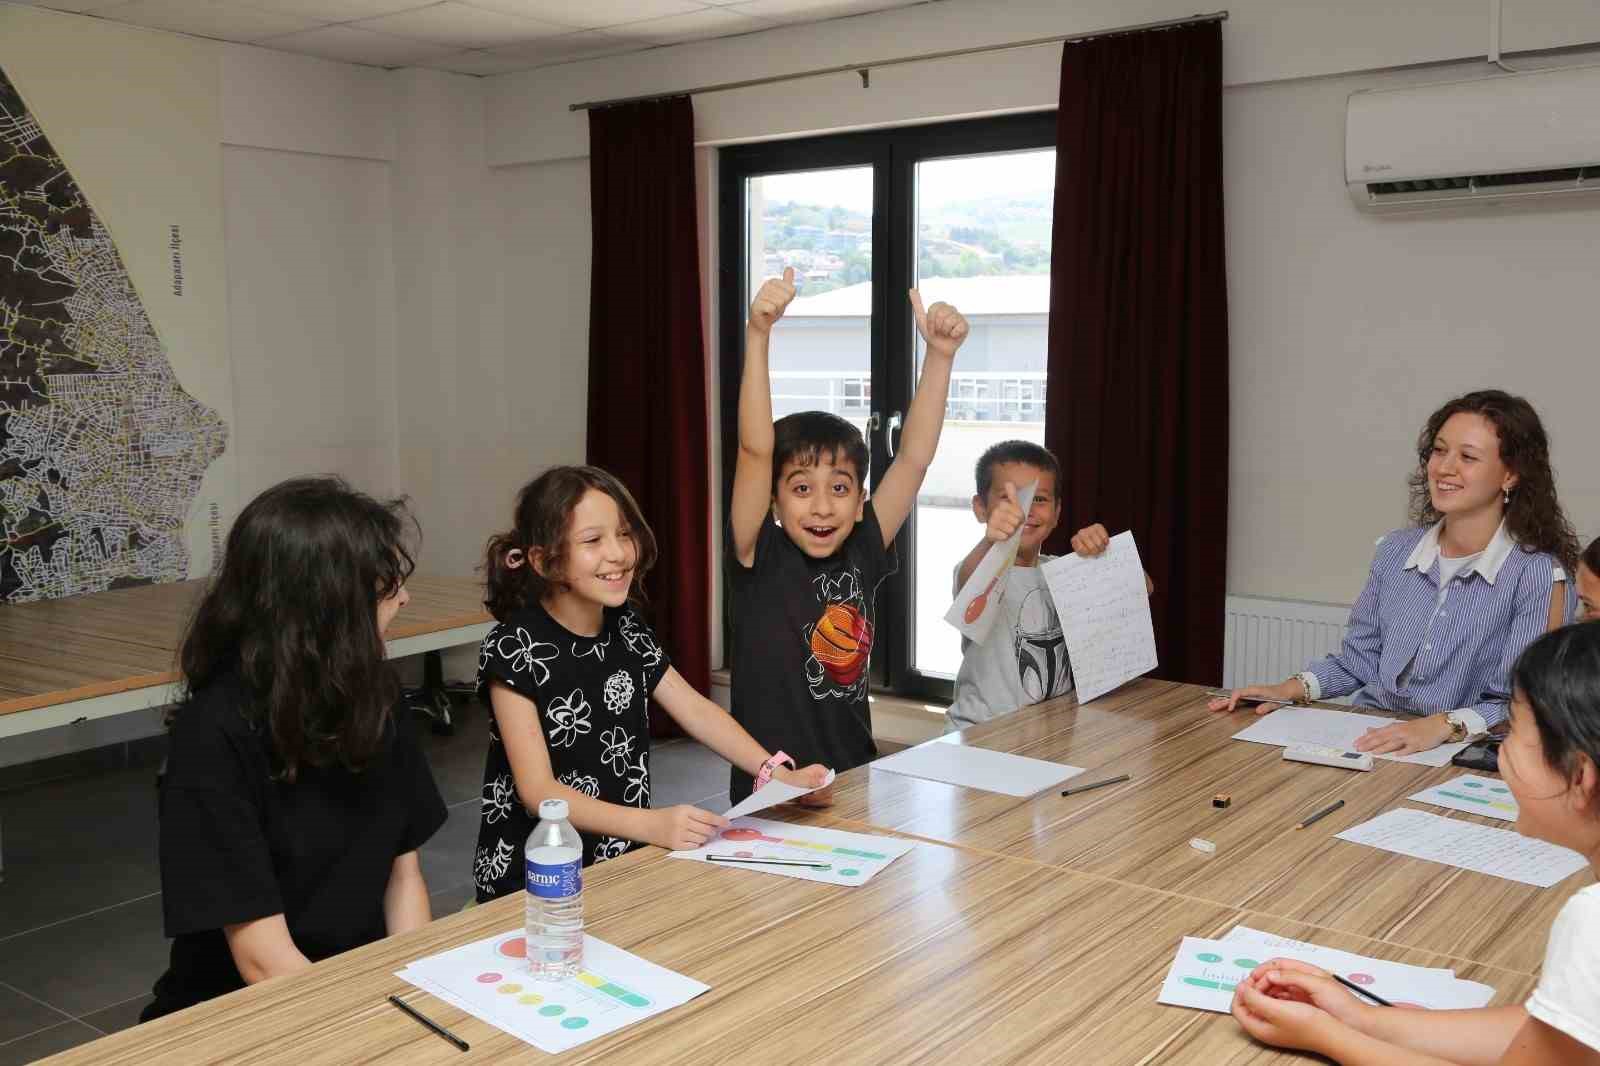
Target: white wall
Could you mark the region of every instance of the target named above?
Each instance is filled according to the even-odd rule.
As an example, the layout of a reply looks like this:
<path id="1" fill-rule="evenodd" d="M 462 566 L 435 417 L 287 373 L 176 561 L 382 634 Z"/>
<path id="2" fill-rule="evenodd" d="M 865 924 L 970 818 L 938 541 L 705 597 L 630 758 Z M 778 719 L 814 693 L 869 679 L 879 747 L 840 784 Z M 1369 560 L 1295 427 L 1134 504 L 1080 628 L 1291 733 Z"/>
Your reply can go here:
<path id="1" fill-rule="evenodd" d="M 1343 99 L 1356 89 L 1492 73 L 1484 62 L 1440 63 L 1483 54 L 1488 38 L 1485 4 L 1445 0 L 1396 7 L 1374 0 L 1332 6 L 1312 0 L 1239 0 L 1223 29 L 1225 150 L 1233 395 L 1229 592 L 1349 603 L 1363 580 L 1375 536 L 1404 522 L 1404 480 L 1413 439 L 1428 411 L 1453 393 L 1494 383 L 1527 393 L 1540 408 L 1554 437 L 1564 498 L 1582 534 L 1600 533 L 1600 470 L 1581 464 L 1600 449 L 1600 425 L 1583 415 L 1581 400 L 1600 386 L 1585 309 L 1594 274 L 1584 250 L 1600 230 L 1600 206 L 1483 211 L 1476 214 L 1377 219 L 1355 211 L 1343 187 Z M 570 195 L 588 149 L 586 116 L 566 110 L 573 101 L 691 87 L 698 84 L 1187 15 L 1196 7 L 1168 0 L 1064 6 L 1045 0 L 947 0 L 933 5 L 488 79 L 486 102 L 491 166 L 577 157 L 571 164 L 529 166 L 515 197 L 551 200 Z M 876 70 L 865 92 L 853 74 L 696 97 L 696 138 L 702 145 L 1055 106 L 1060 49 L 1052 46 Z M 1569 47 L 1600 40 L 1600 7 L 1584 0 L 1505 0 L 1502 26 L 1507 51 Z M 551 258 L 528 283 L 580 293 L 587 282 L 576 262 Z M 587 303 L 578 300 L 547 325 L 581 338 Z M 1565 55 L 1526 60 L 1526 65 L 1592 61 Z"/>

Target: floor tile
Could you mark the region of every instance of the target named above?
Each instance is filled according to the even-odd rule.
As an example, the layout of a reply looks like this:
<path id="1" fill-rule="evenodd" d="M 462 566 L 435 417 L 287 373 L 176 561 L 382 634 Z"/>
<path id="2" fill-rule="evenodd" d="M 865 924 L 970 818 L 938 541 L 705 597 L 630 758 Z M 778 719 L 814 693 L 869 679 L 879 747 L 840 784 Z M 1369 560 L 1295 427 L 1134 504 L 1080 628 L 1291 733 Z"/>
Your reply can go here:
<path id="1" fill-rule="evenodd" d="M 729 769 L 728 763 L 702 744 L 690 739 L 653 743 L 651 755 L 651 804 L 658 808 L 684 803 L 694 803 L 703 797 L 719 793 L 725 797 L 727 793 Z"/>
<path id="2" fill-rule="evenodd" d="M 5 880 L 0 885 L 0 938 L 103 907 L 115 905 L 159 890 L 156 795 L 153 770 L 137 768 L 69 780 L 52 781 L 0 794 L 0 847 L 4 848 Z"/>
<path id="3" fill-rule="evenodd" d="M 96 1039 L 102 1035 L 92 1028 L 77 1021 L 70 1021 L 6 1043 L 0 1043 L 0 1066 L 19 1066 L 69 1049 Z"/>
<path id="4" fill-rule="evenodd" d="M 76 1017 L 103 1010 L 149 992 L 153 984 L 168 965 L 169 943 L 162 934 L 161 898 L 156 895 L 0 941 L 0 974 L 7 985 Z"/>
<path id="5" fill-rule="evenodd" d="M 420 727 L 422 745 L 439 788 L 447 805 L 481 797 L 484 764 L 488 745 L 489 709 L 484 705 L 474 700 L 469 702 L 457 701 L 458 716 L 455 734 L 447 736 L 432 734 L 424 723 Z"/>
<path id="6" fill-rule="evenodd" d="M 419 858 L 424 878 L 431 890 L 470 881 L 480 819 L 480 805 L 476 802 L 466 802 L 451 807 L 446 823 L 421 847 Z"/>
<path id="7" fill-rule="evenodd" d="M 26 996 L 4 984 L 0 984 L 0 1044 L 70 1020 L 70 1016 Z"/>
<path id="8" fill-rule="evenodd" d="M 105 1034 L 109 1034 L 126 1029 L 138 1024 L 141 1011 L 153 1000 L 153 996 L 147 993 L 127 1001 L 83 1016 L 80 1020 Z"/>
<path id="9" fill-rule="evenodd" d="M 475 888 L 471 881 L 450 887 L 436 890 L 430 893 L 431 913 L 435 919 L 446 917 L 457 913 L 475 897 Z"/>

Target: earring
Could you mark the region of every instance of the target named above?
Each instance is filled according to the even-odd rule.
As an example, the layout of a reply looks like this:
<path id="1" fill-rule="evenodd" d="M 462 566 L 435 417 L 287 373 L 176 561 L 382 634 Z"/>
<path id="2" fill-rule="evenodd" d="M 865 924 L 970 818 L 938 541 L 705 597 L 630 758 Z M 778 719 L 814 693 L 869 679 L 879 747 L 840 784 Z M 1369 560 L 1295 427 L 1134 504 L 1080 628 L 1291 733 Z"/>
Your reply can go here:
<path id="1" fill-rule="evenodd" d="M 1511 494 L 1509 489 L 1503 490 L 1503 503 L 1507 506 L 1509 506 L 1511 499 Z"/>

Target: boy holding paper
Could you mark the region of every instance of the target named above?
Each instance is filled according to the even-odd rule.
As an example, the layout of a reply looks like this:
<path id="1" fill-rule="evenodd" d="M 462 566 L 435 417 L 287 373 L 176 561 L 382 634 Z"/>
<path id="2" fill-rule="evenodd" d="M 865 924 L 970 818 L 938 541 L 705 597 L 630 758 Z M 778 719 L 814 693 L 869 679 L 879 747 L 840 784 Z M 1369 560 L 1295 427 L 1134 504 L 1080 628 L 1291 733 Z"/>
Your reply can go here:
<path id="1" fill-rule="evenodd" d="M 1005 588 L 996 620 L 987 639 L 979 643 L 963 639 L 963 660 L 958 670 L 953 701 L 947 713 L 947 729 L 958 730 L 1073 691 L 1072 673 L 1060 620 L 1039 566 L 1053 557 L 1041 553 L 1041 546 L 1054 530 L 1061 516 L 1056 488 L 1060 466 L 1051 451 L 1031 442 L 1011 439 L 992 446 L 983 453 L 975 467 L 976 493 L 972 500 L 974 516 L 985 526 L 984 536 L 958 564 L 954 574 L 954 590 L 957 595 L 990 550 L 1004 544 L 1020 527 L 1021 535 L 1015 563 L 1004 575 Z M 1103 554 L 1110 541 L 1104 526 L 1095 523 L 1075 533 L 1070 545 L 1080 556 Z M 1018 505 L 1018 497 L 1029 484 L 1037 484 L 1026 516 Z"/>

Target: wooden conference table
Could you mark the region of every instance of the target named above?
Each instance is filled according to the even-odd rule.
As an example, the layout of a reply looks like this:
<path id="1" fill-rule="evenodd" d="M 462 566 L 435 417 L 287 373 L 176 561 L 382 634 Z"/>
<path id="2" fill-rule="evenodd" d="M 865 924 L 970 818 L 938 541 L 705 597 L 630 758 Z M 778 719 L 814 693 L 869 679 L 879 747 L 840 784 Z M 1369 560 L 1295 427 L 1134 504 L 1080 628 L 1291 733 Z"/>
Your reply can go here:
<path id="1" fill-rule="evenodd" d="M 860 768 L 840 776 L 835 807 L 818 813 L 780 808 L 779 817 L 859 831 L 912 835 L 924 842 L 861 888 L 850 889 L 669 859 L 659 848 L 643 849 L 586 873 L 586 911 L 594 935 L 711 985 L 711 991 L 675 1010 L 568 1052 L 563 1062 L 699 1063 L 1255 1063 L 1309 1060 L 1253 1044 L 1228 1016 L 1158 1005 L 1155 997 L 1182 935 L 1219 936 L 1238 924 L 1415 965 L 1446 967 L 1497 989 L 1496 1004 L 1522 1001 L 1532 989 L 1550 919 L 1569 894 L 1594 880 L 1586 871 L 1546 891 L 1331 839 L 1335 833 L 1458 771 L 1384 762 L 1368 774 L 1282 762 L 1278 749 L 1227 740 L 1246 720 L 1208 714 L 1201 689 L 1144 680 L 1081 709 L 1069 697 L 966 732 L 962 742 L 1087 766 L 1086 780 L 1128 771 L 1130 783 L 1063 799 L 1055 789 L 1023 800 Z M 391 976 L 409 960 L 521 925 L 520 899 L 478 907 L 317 965 L 305 974 L 257 986 L 65 1053 L 50 1062 L 454 1063 L 543 1060 L 546 1055 Z M 398 993 L 471 1043 L 464 1055 L 384 1002 Z M 1300 833 L 1292 824 L 1332 798 L 1346 798 L 1346 808 Z M 1195 834 L 1217 842 L 1214 856 L 1187 848 Z M 1233 792 L 1227 811 L 1210 806 L 1215 791 Z"/>
<path id="2" fill-rule="evenodd" d="M 0 738 L 163 705 L 179 696 L 176 653 L 205 582 L 197 580 L 136 587 L 67 598 L 0 607 Z M 473 579 L 412 577 L 407 586 L 412 600 L 391 625 L 386 644 L 392 658 L 481 641 L 493 622 L 482 606 L 482 585 Z"/>

